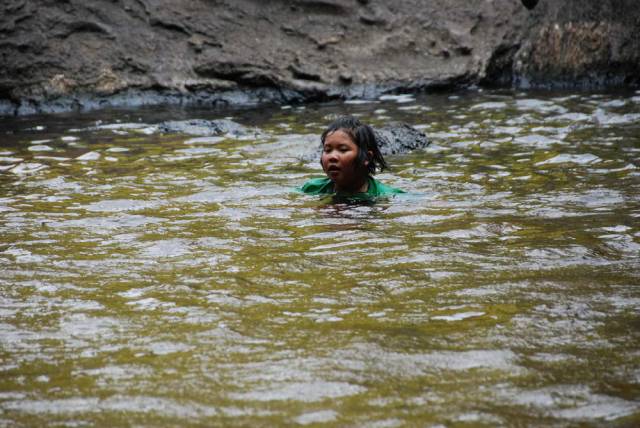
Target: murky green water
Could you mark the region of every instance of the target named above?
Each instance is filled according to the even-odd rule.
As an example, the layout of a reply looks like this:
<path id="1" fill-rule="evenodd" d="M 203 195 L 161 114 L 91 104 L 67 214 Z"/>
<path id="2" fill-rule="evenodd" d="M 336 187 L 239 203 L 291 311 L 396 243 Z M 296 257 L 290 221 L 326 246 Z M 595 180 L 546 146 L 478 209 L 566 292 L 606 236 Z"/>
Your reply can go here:
<path id="1" fill-rule="evenodd" d="M 322 423 L 332 426 L 638 426 L 640 419 L 640 94 L 554 94 L 487 92 L 447 96 L 401 97 L 374 102 L 231 111 L 138 110 L 0 120 L 0 425 L 269 426 Z M 435 140 L 428 150 L 387 158 L 393 170 L 378 177 L 385 183 L 410 191 L 411 195 L 368 206 L 344 206 L 293 192 L 292 188 L 322 173 L 318 162 L 303 156 L 315 150 L 319 133 L 335 114 L 352 112 L 377 125 L 401 119 L 422 129 Z M 167 119 L 227 117 L 261 130 L 254 138 L 202 138 L 160 134 L 145 126 Z"/>

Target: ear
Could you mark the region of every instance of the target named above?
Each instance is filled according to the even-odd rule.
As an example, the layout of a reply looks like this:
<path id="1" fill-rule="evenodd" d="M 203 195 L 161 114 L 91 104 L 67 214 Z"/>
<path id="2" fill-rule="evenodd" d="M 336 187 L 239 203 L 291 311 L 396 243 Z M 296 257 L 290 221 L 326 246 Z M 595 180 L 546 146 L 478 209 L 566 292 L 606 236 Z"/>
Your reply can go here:
<path id="1" fill-rule="evenodd" d="M 364 162 L 364 166 L 368 166 L 368 165 L 373 157 L 373 153 L 370 149 L 368 152 L 367 150 L 367 157 L 365 161 Z"/>

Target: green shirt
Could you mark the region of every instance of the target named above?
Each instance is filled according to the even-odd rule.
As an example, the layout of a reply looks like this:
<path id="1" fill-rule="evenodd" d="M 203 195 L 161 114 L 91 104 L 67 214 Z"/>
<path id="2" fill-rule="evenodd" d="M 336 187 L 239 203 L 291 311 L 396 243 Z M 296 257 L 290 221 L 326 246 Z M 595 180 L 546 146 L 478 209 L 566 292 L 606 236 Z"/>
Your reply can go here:
<path id="1" fill-rule="evenodd" d="M 361 200 L 372 200 L 381 197 L 403 193 L 407 193 L 405 191 L 385 185 L 376 180 L 371 177 L 368 177 L 368 188 L 366 192 L 351 194 L 340 194 L 337 196 L 347 196 L 345 197 Z M 336 195 L 333 182 L 328 178 L 316 178 L 306 182 L 299 190 L 306 194 L 315 195 Z"/>

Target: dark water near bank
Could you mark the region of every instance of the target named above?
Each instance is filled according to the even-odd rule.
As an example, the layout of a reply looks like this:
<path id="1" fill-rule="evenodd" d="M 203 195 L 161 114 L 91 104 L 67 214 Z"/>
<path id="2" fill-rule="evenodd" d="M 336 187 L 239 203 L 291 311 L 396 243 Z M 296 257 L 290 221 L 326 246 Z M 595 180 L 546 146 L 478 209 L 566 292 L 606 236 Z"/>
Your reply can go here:
<path id="1" fill-rule="evenodd" d="M 487 92 L 447 96 L 399 97 L 372 102 L 221 111 L 167 110 L 102 111 L 88 114 L 0 119 L 0 425 L 190 425 L 267 426 L 322 423 L 339 426 L 638 426 L 640 417 L 640 94 L 557 94 Z M 322 174 L 317 160 L 309 161 L 323 127 L 338 113 L 352 112 L 377 125 L 401 119 L 425 131 L 435 142 L 426 150 L 387 158 L 393 170 L 378 177 L 384 183 L 408 190 L 411 194 L 369 206 L 344 206 L 292 192 L 293 187 Z M 205 138 L 158 134 L 149 123 L 192 118 L 230 118 L 261 130 L 248 138 Z"/>

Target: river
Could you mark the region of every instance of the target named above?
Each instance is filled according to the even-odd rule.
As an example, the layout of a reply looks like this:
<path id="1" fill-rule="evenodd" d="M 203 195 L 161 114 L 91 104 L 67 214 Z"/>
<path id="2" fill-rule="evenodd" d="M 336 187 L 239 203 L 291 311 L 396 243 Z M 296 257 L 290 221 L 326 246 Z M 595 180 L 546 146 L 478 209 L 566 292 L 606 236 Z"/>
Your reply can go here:
<path id="1" fill-rule="evenodd" d="M 130 426 L 272 426 L 325 424 L 329 426 L 632 426 L 640 423 L 640 92 L 607 93 L 529 92 L 487 90 L 445 94 L 401 95 L 372 100 L 230 109 L 145 108 L 0 119 L 0 425 Z M 425 132 L 434 141 L 427 149 L 386 157 L 391 169 L 376 178 L 409 193 L 369 205 L 345 205 L 295 192 L 295 187 L 323 173 L 314 154 L 320 133 L 335 116 L 351 113 L 376 126 L 402 120 Z M 199 137 L 160 133 L 152 126 L 163 120 L 229 118 L 257 130 L 250 136 Z"/>

